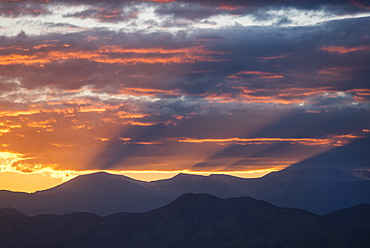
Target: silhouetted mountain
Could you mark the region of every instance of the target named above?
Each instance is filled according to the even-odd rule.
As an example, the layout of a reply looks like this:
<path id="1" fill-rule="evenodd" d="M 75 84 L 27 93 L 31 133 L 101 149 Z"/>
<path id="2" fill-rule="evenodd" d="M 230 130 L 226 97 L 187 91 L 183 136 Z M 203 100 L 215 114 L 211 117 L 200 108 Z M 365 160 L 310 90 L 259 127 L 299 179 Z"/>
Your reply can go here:
<path id="1" fill-rule="evenodd" d="M 154 181 L 147 185 L 149 187 L 153 190 L 161 193 L 170 197 L 174 199 L 175 198 L 183 194 L 190 193 L 207 193 L 211 194 L 215 196 L 224 197 L 233 197 L 250 195 L 245 179 L 227 175 L 212 175 L 208 176 L 196 175 L 181 173 L 174 177 L 169 179 Z"/>
<path id="2" fill-rule="evenodd" d="M 336 225 L 339 226 L 347 228 L 359 228 L 368 227 L 370 223 L 370 204 L 361 204 L 348 208 L 339 210 L 324 216 L 325 219 L 329 220 Z"/>
<path id="3" fill-rule="evenodd" d="M 74 212 L 90 212 L 105 215 L 117 212 L 125 211 L 132 212 L 141 212 L 160 207 L 171 201 L 167 197 L 144 186 L 146 183 L 123 176 L 101 172 L 93 174 L 80 176 L 65 183 L 50 189 L 29 194 L 22 194 L 12 195 L 9 191 L 0 192 L 0 207 L 10 206 L 19 209 L 23 212 L 31 215 L 51 213 L 54 214 L 62 214 Z"/>
<path id="4" fill-rule="evenodd" d="M 262 181 L 268 181 L 272 183 L 279 182 L 293 182 L 297 181 L 315 185 L 325 184 L 329 185 L 335 182 L 362 181 L 370 179 L 370 137 L 368 137 L 354 141 L 354 142 L 344 146 L 334 148 L 334 149 L 292 165 L 280 171 L 268 174 L 262 178 Z"/>
<path id="5" fill-rule="evenodd" d="M 55 215 L 42 215 L 33 217 L 19 216 L 10 216 L 0 217 L 0 248 L 34 248 L 39 247 L 70 248 L 74 247 L 85 248 L 147 247 L 160 248 L 174 247 L 185 248 L 230 247 L 351 247 L 368 247 L 370 243 L 370 222 L 367 218 L 367 225 L 355 230 L 343 228 L 346 224 L 344 217 L 338 225 L 327 216 L 322 217 L 303 210 L 282 208 L 273 205 L 266 202 L 247 197 L 223 199 L 207 194 L 185 194 L 164 207 L 144 213 L 119 213 L 105 217 L 87 213 L 76 213 L 59 216 Z M 370 213 L 369 208 L 364 208 L 361 213 L 368 217 Z M 342 211 L 338 211 L 335 218 L 340 220 Z M 345 212 L 353 210 L 341 210 Z"/>
<path id="6" fill-rule="evenodd" d="M 12 215 L 21 216 L 25 216 L 24 214 L 13 208 L 7 207 L 8 208 L 4 208 L 0 209 L 0 217 Z"/>
<path id="7" fill-rule="evenodd" d="M 370 169 L 370 155 L 369 151 L 370 147 L 370 136 L 365 138 L 359 139 L 347 145 L 337 147 L 329 151 L 310 158 L 303 161 L 290 166 L 290 168 L 299 169 L 358 169 Z"/>
<path id="8" fill-rule="evenodd" d="M 114 195 L 115 194 L 119 194 L 123 193 L 119 190 L 123 190 L 130 196 L 134 196 L 136 190 L 140 194 L 148 194 L 148 192 L 145 188 L 141 187 L 136 184 L 138 181 L 125 176 L 111 174 L 103 172 L 98 172 L 92 174 L 82 175 L 71 180 L 66 183 L 62 184 L 50 189 L 37 192 L 41 194 L 45 195 L 49 193 L 55 194 L 56 193 L 65 193 L 67 192 L 75 194 L 97 194 L 106 193 Z"/>
<path id="9" fill-rule="evenodd" d="M 323 214 L 362 203 L 370 203 L 370 174 L 369 170 L 370 162 L 370 138 L 364 138 L 342 147 L 337 147 L 332 150 L 292 165 L 280 171 L 271 173 L 252 183 L 254 190 L 252 190 L 250 196 L 267 201 L 280 206 L 301 208 L 319 214 Z"/>
<path id="10" fill-rule="evenodd" d="M 215 175 L 205 176 L 185 174 L 181 174 L 169 179 L 147 182 L 132 179 L 128 177 L 101 172 L 77 177 L 65 183 L 50 189 L 29 194 L 16 192 L 0 191 L 0 207 L 13 207 L 28 215 L 32 215 L 45 213 L 60 214 L 75 212 L 90 212 L 101 215 L 111 214 L 117 212 L 142 212 L 163 206 L 183 194 L 188 193 L 206 193 L 225 198 L 243 196 L 249 196 L 266 201 L 282 207 L 291 207 L 300 208 L 318 214 L 326 214 L 344 208 L 363 203 L 370 203 L 370 172 L 364 169 L 368 163 L 370 146 L 369 137 L 345 146 L 336 148 L 328 152 L 298 163 L 278 172 L 271 173 L 261 178 L 253 179 L 246 179 L 225 175 Z"/>
<path id="11" fill-rule="evenodd" d="M 253 182 L 254 191 L 252 191 L 251 196 L 256 198 L 265 200 L 279 206 L 286 207 L 292 207 L 301 208 L 319 214 L 325 214 L 339 209 L 348 207 L 362 203 L 370 203 L 370 181 L 357 176 L 351 172 L 345 171 L 338 169 L 292 169 L 288 168 L 281 171 L 269 174 L 259 180 Z"/>

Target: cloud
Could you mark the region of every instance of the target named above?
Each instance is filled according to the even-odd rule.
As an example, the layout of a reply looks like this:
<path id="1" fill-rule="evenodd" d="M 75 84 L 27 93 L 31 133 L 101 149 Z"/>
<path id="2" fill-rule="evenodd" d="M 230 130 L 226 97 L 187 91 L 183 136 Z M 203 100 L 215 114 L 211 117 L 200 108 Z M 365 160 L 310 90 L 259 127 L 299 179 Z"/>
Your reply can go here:
<path id="1" fill-rule="evenodd" d="M 104 7 L 92 6 L 85 10 L 76 13 L 70 14 L 65 15 L 64 17 L 71 17 L 84 19 L 87 18 L 95 19 L 100 22 L 112 22 L 116 23 L 118 22 L 122 22 L 135 19 L 138 18 L 139 10 L 135 8 L 127 8 L 113 7 L 115 6 L 109 7 Z"/>
<path id="2" fill-rule="evenodd" d="M 364 46 L 353 47 L 349 48 L 350 47 L 336 46 L 332 46 L 324 47 L 320 48 L 321 50 L 334 53 L 338 53 L 342 54 L 359 51 L 370 51 L 370 46 L 366 45 L 362 45 Z"/>
<path id="3" fill-rule="evenodd" d="M 7 1 L 4 1 L 0 2 L 0 16 L 6 17 L 13 18 L 24 16 L 31 16 L 35 17 L 45 15 L 51 14 L 52 13 L 46 6 L 41 3 L 35 2 L 29 1 L 31 2 L 25 2 L 19 1 L 21 2 Z"/>
<path id="4" fill-rule="evenodd" d="M 239 79 L 242 78 L 243 75 L 251 75 L 251 76 L 260 78 L 265 79 L 280 78 L 284 78 L 284 76 L 280 74 L 275 74 L 270 72 L 252 71 L 240 71 L 242 72 L 235 73 L 227 78 Z"/>
<path id="5" fill-rule="evenodd" d="M 221 5 L 217 8 L 214 8 L 214 6 L 200 3 L 196 3 L 172 2 L 173 3 L 163 4 L 158 6 L 155 10 L 155 14 L 167 18 L 184 19 L 192 21 L 198 21 L 204 19 L 210 18 L 212 16 L 226 14 L 233 14 L 237 12 L 241 7 L 234 7 L 226 5 Z"/>
<path id="6" fill-rule="evenodd" d="M 212 51 L 207 51 L 201 47 L 192 47 L 184 49 L 171 49 L 167 50 L 166 48 L 138 49 L 128 49 L 118 46 L 104 46 L 92 51 L 79 51 L 63 46 L 64 50 L 56 51 L 37 52 L 31 55 L 15 54 L 4 55 L 0 56 L 0 65 L 14 65 L 18 64 L 28 66 L 39 66 L 43 67 L 49 63 L 61 63 L 67 60 L 74 60 L 81 59 L 104 64 L 126 64 L 149 63 L 147 64 L 158 63 L 162 64 L 171 63 L 193 63 L 201 61 L 215 61 L 211 57 L 203 55 L 212 54 Z M 33 48 L 35 51 L 42 47 L 52 47 L 57 45 L 44 44 Z"/>
<path id="7" fill-rule="evenodd" d="M 198 139 L 182 137 L 178 138 L 169 138 L 170 140 L 179 142 L 194 143 L 201 143 L 208 142 L 215 143 L 223 145 L 226 143 L 233 143 L 239 145 L 248 145 L 253 144 L 257 145 L 270 144 L 274 142 L 285 142 L 310 146 L 313 145 L 322 145 L 326 146 L 328 145 L 332 145 L 336 146 L 337 145 L 341 146 L 344 143 L 340 140 L 336 140 L 339 138 L 361 138 L 361 136 L 349 135 L 343 136 L 334 136 L 331 138 L 232 138 L 210 139 Z"/>
<path id="8" fill-rule="evenodd" d="M 276 170 L 368 134 L 370 101 L 368 43 L 370 18 L 366 16 L 366 9 L 355 3 L 324 1 L 234 1 L 187 1 L 165 2 L 121 1 L 81 1 L 78 5 L 73 1 L 58 2 L 60 9 L 52 2 L 12 2 L 10 7 L 32 6 L 51 11 L 46 18 L 43 14 L 32 16 L 21 14 L 3 18 L 7 30 L 0 38 L 0 144 L 0 152 L 16 154 L 26 159 L 14 168 L 20 171 L 37 170 L 39 165 L 56 170 L 160 170 L 164 171 L 201 170 L 235 171 L 264 169 Z M 6 34 L 16 23 L 24 30 L 17 35 Z M 31 27 L 43 30 L 39 35 Z"/>
<path id="9" fill-rule="evenodd" d="M 356 6 L 363 9 L 368 10 L 370 10 L 370 6 L 365 4 L 365 1 L 357 1 L 353 0 L 352 3 Z"/>

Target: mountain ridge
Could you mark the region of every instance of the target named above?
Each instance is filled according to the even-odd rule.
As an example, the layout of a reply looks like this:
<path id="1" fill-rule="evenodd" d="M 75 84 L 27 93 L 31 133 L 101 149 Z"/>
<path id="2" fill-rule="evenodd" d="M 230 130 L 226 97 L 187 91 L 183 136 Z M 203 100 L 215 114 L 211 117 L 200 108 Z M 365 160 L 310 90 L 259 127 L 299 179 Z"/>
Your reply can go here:
<path id="1" fill-rule="evenodd" d="M 331 213 L 336 215 L 319 216 L 301 209 L 282 208 L 261 200 L 257 200 L 251 197 L 239 197 L 224 199 L 207 194 L 195 194 L 189 193 L 181 196 L 163 207 L 142 213 L 117 213 L 103 217 L 88 213 L 74 213 L 62 215 L 41 215 L 33 217 L 11 215 L 0 217 L 0 247 L 5 248 L 29 248 L 44 247 L 67 248 L 71 247 L 88 248 L 144 247 L 159 248 L 177 247 L 181 248 L 236 247 L 287 247 L 298 248 L 319 247 L 367 247 L 370 243 L 370 207 L 365 207 L 362 212 L 366 214 L 361 223 L 347 221 L 346 216 L 356 214 L 357 209 L 361 205 Z M 341 222 L 333 222 L 333 217 Z M 350 227 L 346 228 L 346 223 L 351 223 Z"/>
<path id="2" fill-rule="evenodd" d="M 171 178 L 147 182 L 133 179 L 129 177 L 101 172 L 79 176 L 67 182 L 50 189 L 29 194 L 0 191 L 0 207 L 11 207 L 21 210 L 29 215 L 48 213 L 53 214 L 60 214 L 74 212 L 91 212 L 101 215 L 108 215 L 115 212 L 143 212 L 166 205 L 181 195 L 188 193 L 208 193 L 223 198 L 249 196 L 283 207 L 295 207 L 319 214 L 323 214 L 362 203 L 370 203 L 370 172 L 366 168 L 361 170 L 361 166 L 369 160 L 370 138 L 366 138 L 341 147 L 339 147 L 296 164 L 277 172 L 273 172 L 263 177 L 255 179 L 248 179 L 218 174 L 205 176 L 181 173 Z M 330 157 L 331 163 L 327 162 Z"/>
<path id="3" fill-rule="evenodd" d="M 205 176 L 186 174 L 177 175 L 172 178 L 148 182 L 137 180 L 128 177 L 103 172 L 79 176 L 65 183 L 50 189 L 29 194 L 20 192 L 0 191 L 0 207 L 12 207 L 23 210 L 29 215 L 48 213 L 55 214 L 60 214 L 79 211 L 92 212 L 101 215 L 106 215 L 115 212 L 144 212 L 164 205 L 181 195 L 187 193 L 209 193 L 223 198 L 245 196 L 251 196 L 257 199 L 261 199 L 283 207 L 297 207 L 322 214 L 360 203 L 370 203 L 370 200 L 366 200 L 366 193 L 370 192 L 370 181 L 340 169 L 336 170 L 331 169 L 327 170 L 308 169 L 300 170 L 283 170 L 258 179 L 248 179 L 225 175 L 213 175 Z M 349 202 L 336 206 L 332 204 L 322 211 L 318 208 L 305 206 L 319 194 L 324 203 L 327 197 L 332 198 L 331 194 L 337 195 L 335 187 L 339 187 L 345 194 L 338 198 L 345 199 L 349 197 Z M 332 179 L 324 180 L 328 175 L 332 175 Z M 358 192 L 351 196 L 354 191 Z M 309 174 L 313 175 L 311 180 Z M 322 171 L 326 173 L 324 177 Z M 358 198 L 352 201 L 354 197 Z"/>

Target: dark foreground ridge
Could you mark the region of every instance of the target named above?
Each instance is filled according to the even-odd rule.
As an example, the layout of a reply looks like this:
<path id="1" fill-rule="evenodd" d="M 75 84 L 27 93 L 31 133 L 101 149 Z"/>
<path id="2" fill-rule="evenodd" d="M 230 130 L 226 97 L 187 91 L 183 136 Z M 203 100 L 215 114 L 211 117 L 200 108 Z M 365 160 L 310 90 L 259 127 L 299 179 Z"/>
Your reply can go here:
<path id="1" fill-rule="evenodd" d="M 297 209 L 281 208 L 260 200 L 256 200 L 250 197 L 243 197 L 223 199 L 207 194 L 185 194 L 164 207 L 144 213 L 119 213 L 103 217 L 88 213 L 76 213 L 64 215 L 41 215 L 33 217 L 29 217 L 12 211 L 0 217 L 0 248 L 37 248 L 41 247 L 68 248 L 76 247 L 83 248 L 149 247 L 162 248 L 178 247 L 182 248 L 231 247 L 335 247 L 370 247 L 370 205 L 364 204 L 332 213 L 325 216 L 319 216 L 303 210 Z"/>

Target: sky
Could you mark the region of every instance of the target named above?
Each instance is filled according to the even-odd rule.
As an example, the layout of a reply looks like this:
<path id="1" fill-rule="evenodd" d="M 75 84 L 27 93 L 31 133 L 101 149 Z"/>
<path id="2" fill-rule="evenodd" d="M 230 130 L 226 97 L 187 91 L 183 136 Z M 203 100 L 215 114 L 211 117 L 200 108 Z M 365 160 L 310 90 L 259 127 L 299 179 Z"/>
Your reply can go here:
<path id="1" fill-rule="evenodd" d="M 229 174 L 244 177 L 258 177 L 370 135 L 370 5 L 369 1 L 331 0 L 284 1 L 230 0 L 114 0 L 110 1 L 94 0 L 24 0 L 8 1 L 0 0 L 0 189 L 31 192 L 52 187 L 79 175 L 100 171 L 122 174 L 142 180 L 152 180 L 171 177 L 181 172 L 207 175 L 213 173 Z"/>

